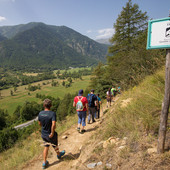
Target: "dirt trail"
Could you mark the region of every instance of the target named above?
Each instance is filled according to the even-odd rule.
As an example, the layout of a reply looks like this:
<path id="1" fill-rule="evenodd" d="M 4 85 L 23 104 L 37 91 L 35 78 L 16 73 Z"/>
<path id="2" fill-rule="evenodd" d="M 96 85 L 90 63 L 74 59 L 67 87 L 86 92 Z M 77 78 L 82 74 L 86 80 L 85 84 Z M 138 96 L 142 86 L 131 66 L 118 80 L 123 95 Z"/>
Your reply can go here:
<path id="1" fill-rule="evenodd" d="M 99 127 L 101 122 L 103 119 L 103 112 L 106 108 L 106 106 L 104 104 L 102 109 L 101 107 L 101 115 L 100 119 L 98 119 L 92 124 L 87 124 L 86 127 L 86 132 L 83 134 L 78 133 L 76 129 L 77 125 L 77 124 L 72 126 L 72 127 L 63 133 L 62 136 L 59 136 L 59 145 L 60 151 L 65 150 L 66 152 L 65 156 L 60 160 L 57 159 L 56 154 L 52 147 L 50 147 L 48 156 L 49 166 L 45 169 L 52 170 L 56 170 L 56 169 L 60 170 L 64 170 L 77 169 L 76 166 L 76 164 L 82 165 L 80 166 L 84 168 L 82 169 L 89 169 L 81 162 L 83 162 L 81 152 L 81 148 L 89 141 L 90 141 L 91 136 L 95 133 L 97 128 Z M 27 167 L 22 168 L 25 170 L 37 170 L 42 169 L 42 163 L 43 161 L 42 157 L 42 153 L 36 160 L 32 160 L 27 166 Z M 89 152 L 90 154 L 89 148 L 88 151 L 84 153 L 83 152 L 83 157 L 87 157 L 84 159 L 87 159 L 88 155 Z M 67 136 L 67 138 L 66 139 L 62 139 L 63 136 Z"/>

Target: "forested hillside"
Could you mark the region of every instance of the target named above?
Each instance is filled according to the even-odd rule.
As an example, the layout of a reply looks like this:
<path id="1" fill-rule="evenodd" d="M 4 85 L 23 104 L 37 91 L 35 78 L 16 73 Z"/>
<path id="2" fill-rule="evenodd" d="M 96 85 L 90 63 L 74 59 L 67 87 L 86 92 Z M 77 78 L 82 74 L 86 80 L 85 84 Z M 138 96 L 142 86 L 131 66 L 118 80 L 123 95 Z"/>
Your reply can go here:
<path id="1" fill-rule="evenodd" d="M 0 31 L 3 36 L 11 37 L 11 38 L 0 43 L 1 48 L 0 53 L 1 67 L 6 67 L 19 70 L 23 69 L 30 70 L 34 70 L 57 69 L 72 67 L 79 67 L 95 65 L 100 61 L 104 62 L 106 59 L 107 49 L 107 45 L 100 44 L 90 39 L 67 27 L 63 26 L 58 27 L 56 26 L 52 26 L 46 25 L 42 23 L 30 23 L 30 24 L 18 26 L 13 28 L 15 29 L 10 33 L 14 36 L 10 36 L 9 34 L 12 27 L 6 27 L 6 32 L 4 32 L 4 26 Z"/>

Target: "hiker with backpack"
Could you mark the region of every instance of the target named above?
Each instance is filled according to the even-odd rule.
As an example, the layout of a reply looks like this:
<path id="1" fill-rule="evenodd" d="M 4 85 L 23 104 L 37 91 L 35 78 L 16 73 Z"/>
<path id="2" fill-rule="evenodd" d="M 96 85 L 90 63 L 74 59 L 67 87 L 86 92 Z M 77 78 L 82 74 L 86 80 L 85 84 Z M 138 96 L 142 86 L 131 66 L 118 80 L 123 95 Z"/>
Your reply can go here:
<path id="1" fill-rule="evenodd" d="M 101 99 L 99 96 L 101 95 L 97 94 L 98 103 L 97 112 L 97 117 L 99 120 L 100 116 L 100 105 L 102 104 Z"/>
<path id="2" fill-rule="evenodd" d="M 109 105 L 109 103 L 111 107 L 112 94 L 111 91 L 110 87 L 106 93 L 107 105 L 107 109 Z"/>
<path id="3" fill-rule="evenodd" d="M 97 106 L 98 102 L 97 97 L 94 93 L 94 92 L 93 88 L 90 93 L 90 94 L 87 95 L 88 105 L 89 110 L 88 121 L 88 125 L 90 122 L 92 117 L 92 123 L 96 122 L 95 121 L 94 116 L 95 116 L 96 108 L 95 107 Z"/>
<path id="4" fill-rule="evenodd" d="M 43 157 L 44 163 L 43 161 L 42 167 L 43 169 L 47 168 L 47 167 L 49 163 L 47 160 L 48 153 L 49 147 L 51 144 L 54 149 L 57 155 L 57 158 L 60 159 L 65 153 L 65 151 L 64 150 L 60 152 L 59 153 L 58 142 L 58 135 L 56 131 L 55 133 L 56 123 L 56 113 L 50 110 L 50 109 L 52 105 L 52 101 L 49 99 L 45 99 L 43 102 L 43 104 L 44 110 L 39 113 L 38 118 L 38 122 L 42 129 L 41 130 L 41 136 L 44 142 L 44 146 Z"/>
<path id="5" fill-rule="evenodd" d="M 78 96 L 77 96 L 74 98 L 73 107 L 76 107 L 76 109 L 78 116 L 78 124 L 77 131 L 83 134 L 86 130 L 85 131 L 86 121 L 86 113 L 88 109 L 88 102 L 86 97 L 83 97 L 83 90 L 81 90 L 83 89 L 79 90 Z M 80 127 L 82 123 L 82 128 L 80 131 Z"/>

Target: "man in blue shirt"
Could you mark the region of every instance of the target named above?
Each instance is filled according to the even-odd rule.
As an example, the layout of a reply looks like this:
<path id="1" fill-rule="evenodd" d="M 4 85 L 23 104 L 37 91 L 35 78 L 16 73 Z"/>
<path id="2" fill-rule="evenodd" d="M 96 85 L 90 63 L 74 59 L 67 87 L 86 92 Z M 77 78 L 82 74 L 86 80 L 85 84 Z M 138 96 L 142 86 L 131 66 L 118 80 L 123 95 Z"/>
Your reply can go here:
<path id="1" fill-rule="evenodd" d="M 48 165 L 47 156 L 48 154 L 49 146 L 52 145 L 57 154 L 58 159 L 62 159 L 61 158 L 65 153 L 65 151 L 59 152 L 58 143 L 58 135 L 56 131 L 55 133 L 56 123 L 56 113 L 50 110 L 52 104 L 51 100 L 47 99 L 45 99 L 43 103 L 44 111 L 41 111 L 38 116 L 38 122 L 39 124 L 42 128 L 41 132 L 41 136 L 43 140 L 45 143 L 45 147 L 43 153 L 43 159 L 44 161 L 42 167 L 44 170 Z"/>
<path id="2" fill-rule="evenodd" d="M 96 110 L 96 107 L 98 103 L 97 97 L 94 93 L 94 92 L 93 88 L 90 93 L 90 94 L 87 95 L 88 104 L 89 110 L 88 108 L 89 112 L 88 119 L 88 123 L 89 125 L 90 121 L 92 117 L 92 123 L 96 122 L 94 118 Z"/>

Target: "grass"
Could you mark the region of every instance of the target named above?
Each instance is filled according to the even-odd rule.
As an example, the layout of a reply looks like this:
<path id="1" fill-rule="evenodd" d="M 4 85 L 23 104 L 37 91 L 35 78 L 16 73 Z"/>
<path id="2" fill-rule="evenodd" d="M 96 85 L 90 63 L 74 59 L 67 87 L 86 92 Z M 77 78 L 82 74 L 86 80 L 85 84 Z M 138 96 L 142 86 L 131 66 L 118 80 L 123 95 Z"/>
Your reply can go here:
<path id="1" fill-rule="evenodd" d="M 47 84 L 47 82 L 51 82 L 51 80 L 47 80 L 39 82 L 33 83 L 32 84 L 32 85 L 36 85 L 40 84 L 41 86 L 41 90 L 37 90 L 33 92 L 30 92 L 30 95 L 28 95 L 29 91 L 25 89 L 26 87 L 27 89 L 28 85 L 17 87 L 17 91 L 13 94 L 15 95 L 13 96 L 10 95 L 10 90 L 13 90 L 13 88 L 2 90 L 1 93 L 2 98 L 0 100 L 0 108 L 3 109 L 7 110 L 9 114 L 12 114 L 15 110 L 18 105 L 23 105 L 25 101 L 32 101 L 41 102 L 39 101 L 41 100 L 36 98 L 36 93 L 47 95 L 49 95 L 53 97 L 58 97 L 62 99 L 66 93 L 70 93 L 72 94 L 76 92 L 78 92 L 79 89 L 83 89 L 85 90 L 89 85 L 90 80 L 90 76 L 82 76 L 83 80 L 76 79 L 78 80 L 73 80 L 73 84 L 68 88 L 63 87 L 61 84 L 61 82 L 64 80 L 57 80 L 57 79 L 54 81 L 59 81 L 60 83 L 60 85 L 57 87 L 52 87 L 51 84 Z M 46 85 L 43 85 L 43 83 L 46 83 Z"/>
<path id="2" fill-rule="evenodd" d="M 91 70 L 91 67 L 83 67 L 81 68 L 76 68 L 65 70 L 60 70 L 60 73 L 64 73 L 66 71 L 72 73 L 75 71 L 76 72 L 86 69 Z M 58 70 L 55 70 L 54 73 L 57 73 Z"/>
<path id="3" fill-rule="evenodd" d="M 0 154 L 0 169 L 2 170 L 17 169 L 22 169 L 25 164 L 34 159 L 38 159 L 41 154 L 42 154 L 43 148 L 42 144 L 42 140 L 40 136 L 40 133 L 37 125 L 37 129 L 34 133 L 24 140 L 17 143 L 14 148 L 8 149 L 8 150 L 1 153 Z M 57 121 L 56 126 L 57 127 L 56 130 L 59 135 L 60 135 L 67 129 L 77 122 L 77 114 L 70 116 L 64 121 L 59 123 Z"/>
<path id="4" fill-rule="evenodd" d="M 139 86 L 129 90 L 128 91 L 123 93 L 121 97 L 118 99 L 117 103 L 113 112 L 108 114 L 112 116 L 110 117 L 105 128 L 105 132 L 103 136 L 106 139 L 111 136 L 115 136 L 120 137 L 127 136 L 131 135 L 131 140 L 136 140 L 140 139 L 142 134 L 156 134 L 158 133 L 159 123 L 159 116 L 162 108 L 162 102 L 164 94 L 164 71 L 158 71 L 154 76 L 150 76 L 145 79 Z M 122 107 L 123 103 L 123 101 L 127 101 L 130 97 L 131 98 L 130 102 L 125 105 L 127 106 Z"/>

